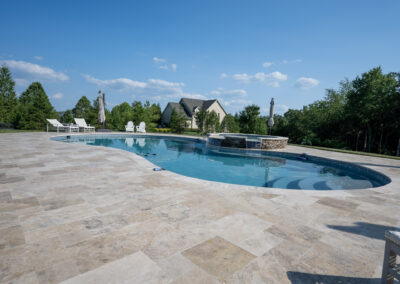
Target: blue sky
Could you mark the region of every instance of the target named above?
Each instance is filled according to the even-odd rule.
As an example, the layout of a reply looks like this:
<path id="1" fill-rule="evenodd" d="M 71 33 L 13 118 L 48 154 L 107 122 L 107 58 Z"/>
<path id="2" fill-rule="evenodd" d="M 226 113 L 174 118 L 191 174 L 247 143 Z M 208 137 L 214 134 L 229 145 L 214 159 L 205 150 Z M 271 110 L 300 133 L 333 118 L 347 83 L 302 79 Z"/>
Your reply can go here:
<path id="1" fill-rule="evenodd" d="M 400 38 L 399 23 L 400 1 L 213 1 L 2 1 L 1 16 L 0 62 L 9 66 L 17 83 L 16 92 L 22 93 L 32 81 L 40 80 L 57 111 L 71 109 L 82 95 L 95 100 L 99 89 L 105 92 L 108 109 L 125 101 L 130 103 L 135 100 L 159 102 L 163 108 L 168 101 L 177 101 L 182 97 L 219 99 L 228 111 L 233 113 L 252 103 L 260 105 L 265 115 L 271 96 L 275 98 L 276 112 L 282 113 L 289 108 L 298 108 L 324 97 L 326 88 L 337 88 L 338 82 L 347 77 L 351 79 L 375 66 L 382 66 L 384 72 L 400 71 Z"/>

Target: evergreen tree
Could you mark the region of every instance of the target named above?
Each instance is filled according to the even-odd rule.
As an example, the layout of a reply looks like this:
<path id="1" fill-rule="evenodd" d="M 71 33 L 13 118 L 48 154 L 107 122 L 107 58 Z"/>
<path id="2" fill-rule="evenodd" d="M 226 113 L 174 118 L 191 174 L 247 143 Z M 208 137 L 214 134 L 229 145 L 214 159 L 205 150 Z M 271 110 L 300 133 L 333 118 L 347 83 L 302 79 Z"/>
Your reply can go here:
<path id="1" fill-rule="evenodd" d="M 84 118 L 87 123 L 90 124 L 95 124 L 97 119 L 96 120 L 97 116 L 96 113 L 90 102 L 90 101 L 86 96 L 82 96 L 76 104 L 72 111 L 74 118 Z"/>
<path id="2" fill-rule="evenodd" d="M 256 122 L 255 127 L 254 133 L 257 134 L 265 135 L 268 134 L 268 130 L 267 125 L 268 118 L 264 116 L 260 116 L 262 117 L 258 117 Z"/>
<path id="3" fill-rule="evenodd" d="M 239 113 L 239 118 L 240 132 L 245 133 L 251 134 L 255 134 L 259 123 L 260 107 L 256 105 L 249 105 L 244 108 L 244 110 Z"/>
<path id="4" fill-rule="evenodd" d="M 185 130 L 186 126 L 186 122 L 187 118 L 185 116 L 182 112 L 178 112 L 174 109 L 171 114 L 170 125 L 169 125 L 172 131 L 173 132 L 177 133 L 181 133 Z"/>
<path id="5" fill-rule="evenodd" d="M 0 68 L 0 123 L 15 123 L 17 107 L 18 100 L 16 94 L 14 90 L 15 83 L 12 78 L 12 76 L 9 70 L 5 65 Z"/>
<path id="6" fill-rule="evenodd" d="M 140 125 L 138 124 L 142 121 L 145 121 L 146 123 L 146 113 L 145 109 L 140 101 L 134 101 L 132 104 L 133 117 L 133 121 L 135 125 Z"/>
<path id="7" fill-rule="evenodd" d="M 211 132 L 215 133 L 216 132 L 220 132 L 220 129 L 219 118 L 216 112 L 214 111 L 212 111 L 207 113 L 204 125 L 204 132 L 206 133 Z"/>
<path id="8" fill-rule="evenodd" d="M 36 130 L 44 130 L 46 126 L 46 118 L 58 118 L 58 115 L 55 111 L 49 100 L 49 99 L 42 86 L 39 82 L 34 82 L 29 86 L 27 90 L 23 92 L 19 98 L 19 110 L 17 126 L 21 129 Z"/>
<path id="9" fill-rule="evenodd" d="M 224 118 L 221 124 L 221 129 L 223 132 L 234 133 L 238 133 L 239 131 L 239 125 L 237 121 L 236 122 L 235 117 L 230 114 L 227 114 Z"/>
<path id="10" fill-rule="evenodd" d="M 123 131 L 125 130 L 125 125 L 126 125 L 128 121 L 133 121 L 133 111 L 131 106 L 126 102 L 123 103 L 114 107 L 111 111 L 110 119 L 112 124 L 114 128 L 115 129 Z"/>
<path id="11" fill-rule="evenodd" d="M 198 126 L 199 132 L 202 133 L 207 132 L 204 130 L 206 118 L 208 114 L 208 112 L 202 108 L 197 112 L 196 112 L 195 116 L 196 122 Z"/>
<path id="12" fill-rule="evenodd" d="M 64 112 L 60 119 L 62 121 L 60 122 L 67 123 L 73 123 L 74 121 L 73 117 L 72 112 L 71 110 L 68 110 Z"/>
<path id="13" fill-rule="evenodd" d="M 150 129 L 148 130 L 152 130 L 155 128 L 160 124 L 161 116 L 161 109 L 159 104 L 152 104 L 151 106 L 149 101 L 146 101 L 145 105 L 144 106 L 145 112 L 145 116 L 146 128 Z"/>

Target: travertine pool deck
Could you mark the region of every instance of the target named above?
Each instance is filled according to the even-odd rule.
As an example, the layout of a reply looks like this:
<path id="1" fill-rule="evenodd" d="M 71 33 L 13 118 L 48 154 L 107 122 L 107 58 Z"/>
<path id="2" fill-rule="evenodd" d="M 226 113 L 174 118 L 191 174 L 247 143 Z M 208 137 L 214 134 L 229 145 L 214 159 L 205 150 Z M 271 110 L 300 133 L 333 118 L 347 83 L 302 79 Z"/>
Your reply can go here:
<path id="1" fill-rule="evenodd" d="M 152 172 L 153 165 L 140 156 L 116 149 L 64 143 L 50 140 L 54 133 L 16 133 L 12 134 L 0 134 L 0 283 L 260 283 L 348 283 L 379 283 L 384 250 L 384 230 L 400 230 L 400 161 L 323 151 L 289 146 L 286 151 L 310 154 L 357 163 L 379 171 L 389 176 L 393 181 L 386 186 L 372 189 L 337 191 L 288 190 L 251 187 L 204 181 L 181 176 L 167 171 Z"/>

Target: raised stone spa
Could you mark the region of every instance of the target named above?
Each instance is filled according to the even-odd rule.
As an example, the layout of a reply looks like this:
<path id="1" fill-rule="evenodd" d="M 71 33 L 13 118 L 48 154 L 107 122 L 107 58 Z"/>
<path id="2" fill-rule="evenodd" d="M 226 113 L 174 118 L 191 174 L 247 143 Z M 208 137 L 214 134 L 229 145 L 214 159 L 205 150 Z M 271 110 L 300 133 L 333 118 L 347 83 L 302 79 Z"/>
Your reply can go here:
<path id="1" fill-rule="evenodd" d="M 214 146 L 236 148 L 259 149 L 272 150 L 285 148 L 287 146 L 288 138 L 286 137 L 266 135 L 247 134 L 229 133 L 217 133 L 208 135 L 208 145 Z"/>

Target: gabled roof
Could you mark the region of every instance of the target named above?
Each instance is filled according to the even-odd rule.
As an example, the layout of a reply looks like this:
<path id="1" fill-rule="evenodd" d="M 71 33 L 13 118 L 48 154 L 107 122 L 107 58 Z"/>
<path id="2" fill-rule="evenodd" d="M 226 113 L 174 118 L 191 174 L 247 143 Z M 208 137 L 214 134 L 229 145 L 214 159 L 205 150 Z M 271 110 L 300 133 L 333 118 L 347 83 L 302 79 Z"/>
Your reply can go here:
<path id="1" fill-rule="evenodd" d="M 206 100 L 208 101 L 204 101 L 203 106 L 203 108 L 207 110 L 215 101 L 218 101 L 216 100 Z"/>
<path id="2" fill-rule="evenodd" d="M 180 103 L 170 102 L 166 106 L 171 105 L 171 106 L 175 111 L 184 115 L 188 118 L 190 118 L 190 117 L 186 112 Z"/>
<path id="3" fill-rule="evenodd" d="M 189 117 L 192 117 L 196 108 L 202 108 L 206 110 L 217 100 L 203 100 L 186 98 L 182 98 L 179 103 L 183 105 L 184 105 L 185 110 L 188 114 Z"/>

